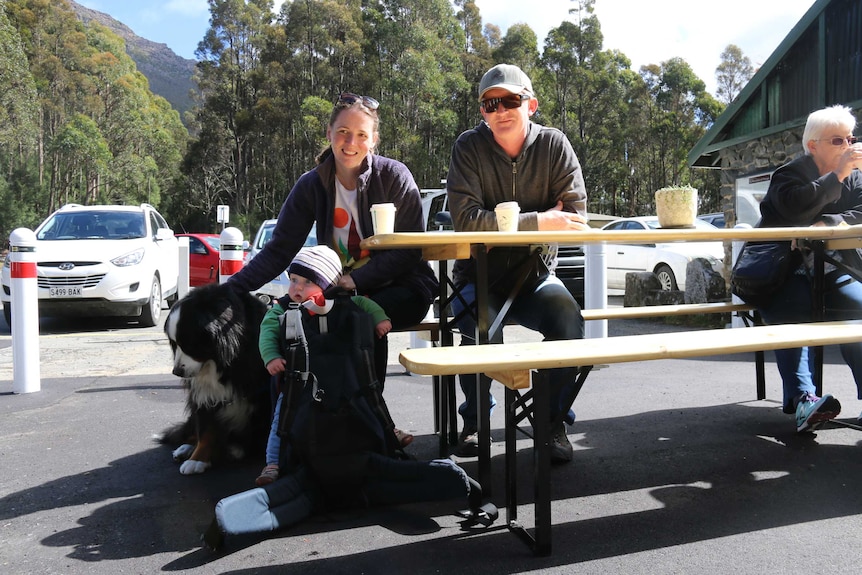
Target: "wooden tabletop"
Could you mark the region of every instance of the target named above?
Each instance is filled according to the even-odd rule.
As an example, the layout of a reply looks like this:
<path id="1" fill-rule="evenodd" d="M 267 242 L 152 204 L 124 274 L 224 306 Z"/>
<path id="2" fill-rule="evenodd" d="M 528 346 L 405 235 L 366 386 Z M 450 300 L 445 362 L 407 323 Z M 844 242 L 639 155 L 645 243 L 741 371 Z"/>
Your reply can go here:
<path id="1" fill-rule="evenodd" d="M 737 241 L 756 240 L 767 241 L 796 239 L 829 240 L 828 247 L 837 248 L 862 247 L 862 224 L 857 226 L 761 228 L 719 228 L 712 230 L 693 228 L 642 230 L 609 230 L 593 229 L 582 231 L 457 232 L 451 231 L 419 232 L 406 232 L 377 235 L 367 238 L 360 243 L 363 249 L 411 249 L 458 245 L 516 246 L 553 243 L 565 244 L 622 243 L 636 244 L 641 243 L 714 241 Z"/>

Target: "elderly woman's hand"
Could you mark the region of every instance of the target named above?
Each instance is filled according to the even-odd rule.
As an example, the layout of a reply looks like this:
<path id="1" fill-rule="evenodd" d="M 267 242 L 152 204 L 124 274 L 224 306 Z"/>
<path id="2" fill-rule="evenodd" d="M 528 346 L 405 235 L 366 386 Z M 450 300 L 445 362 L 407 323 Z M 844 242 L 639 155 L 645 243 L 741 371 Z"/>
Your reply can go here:
<path id="1" fill-rule="evenodd" d="M 858 143 L 850 146 L 843 153 L 838 160 L 838 166 L 834 171 L 841 182 L 849 176 L 853 169 L 862 169 L 862 143 Z"/>

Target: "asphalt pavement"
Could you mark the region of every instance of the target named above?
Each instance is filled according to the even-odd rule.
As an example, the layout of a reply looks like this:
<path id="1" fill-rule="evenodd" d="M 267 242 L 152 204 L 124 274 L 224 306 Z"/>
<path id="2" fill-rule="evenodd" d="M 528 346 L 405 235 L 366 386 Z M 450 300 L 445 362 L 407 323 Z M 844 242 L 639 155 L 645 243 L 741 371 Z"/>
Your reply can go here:
<path id="1" fill-rule="evenodd" d="M 41 391 L 13 395 L 12 349 L 8 327 L 0 327 L 0 572 L 12 574 L 223 573 L 382 574 L 649 573 L 842 573 L 856 570 L 862 558 L 858 534 L 862 532 L 861 431 L 835 424 L 806 437 L 795 434 L 792 417 L 780 413 L 780 382 L 770 353 L 767 363 L 767 401 L 755 401 L 754 362 L 749 354 L 600 366 L 590 376 L 575 406 L 577 421 L 568 431 L 576 451 L 573 463 L 552 469 L 553 554 L 536 558 L 505 526 L 504 516 L 489 529 L 464 529 L 453 512 L 464 502 L 421 504 L 320 517 L 279 533 L 229 541 L 223 554 L 201 549 L 199 536 L 211 520 L 218 499 L 252 487 L 263 461 L 217 467 L 197 476 L 181 476 L 168 448 L 154 443 L 153 436 L 183 418 L 183 391 L 171 370 L 170 351 L 160 327 L 143 329 L 118 322 L 43 322 L 40 339 Z M 397 352 L 410 345 L 409 334 L 394 334 L 390 342 L 390 362 L 385 395 L 397 424 L 417 436 L 409 451 L 418 458 L 437 458 L 437 439 L 433 432 L 431 378 L 407 375 L 397 362 Z M 851 375 L 835 350 L 828 349 L 825 367 L 826 388 L 843 401 L 845 421 L 853 422 L 860 409 Z M 521 520 L 531 526 L 530 450 L 526 439 L 519 441 Z M 503 507 L 502 410 L 493 413 L 494 502 Z M 683 329 L 655 321 L 621 321 L 610 325 L 610 334 Z M 538 339 L 538 334 L 506 327 L 507 341 Z M 475 473 L 475 460 L 460 461 L 468 472 Z"/>

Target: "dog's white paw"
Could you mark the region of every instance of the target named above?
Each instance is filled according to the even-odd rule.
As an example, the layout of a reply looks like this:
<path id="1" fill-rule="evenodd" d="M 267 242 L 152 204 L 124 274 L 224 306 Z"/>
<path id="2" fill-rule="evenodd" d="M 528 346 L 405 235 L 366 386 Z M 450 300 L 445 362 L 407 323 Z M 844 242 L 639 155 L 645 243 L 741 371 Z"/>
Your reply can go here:
<path id="1" fill-rule="evenodd" d="M 172 452 L 172 456 L 174 461 L 179 462 L 186 461 L 190 457 L 194 450 L 194 446 L 189 444 L 183 444 Z"/>
<path id="2" fill-rule="evenodd" d="M 184 475 L 200 474 L 207 470 L 211 465 L 212 463 L 193 460 L 186 460 L 180 467 L 180 473 Z"/>

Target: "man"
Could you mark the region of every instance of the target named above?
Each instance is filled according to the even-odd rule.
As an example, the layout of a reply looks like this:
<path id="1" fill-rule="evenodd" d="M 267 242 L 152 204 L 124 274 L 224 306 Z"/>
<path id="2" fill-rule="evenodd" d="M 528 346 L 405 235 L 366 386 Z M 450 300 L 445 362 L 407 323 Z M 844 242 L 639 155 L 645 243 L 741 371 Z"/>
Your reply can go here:
<path id="1" fill-rule="evenodd" d="M 479 88 L 480 111 L 484 120 L 476 127 L 461 134 L 454 145 L 447 180 L 449 205 L 456 231 L 497 231 L 495 208 L 501 202 L 515 201 L 519 203 L 518 230 L 587 230 L 585 186 L 579 162 L 566 136 L 558 130 L 533 123 L 530 119 L 539 106 L 529 78 L 517 65 L 501 64 L 490 69 L 482 78 Z M 579 306 L 560 280 L 549 272 L 555 264 L 553 256 L 549 262 L 537 259 L 508 312 L 506 319 L 542 333 L 547 340 L 583 338 L 584 325 Z M 572 447 L 566 435 L 565 423 L 573 424 L 574 415 L 566 398 L 576 376 L 576 368 L 548 370 L 551 404 L 551 420 L 565 413 L 564 421 L 551 430 L 551 457 L 553 462 L 567 462 L 572 460 Z M 494 318 L 512 291 L 515 273 L 529 257 L 529 247 L 504 248 L 498 246 L 488 253 L 490 315 Z M 464 424 L 456 454 L 462 456 L 478 455 L 478 401 L 475 375 L 460 375 L 460 384 L 467 400 L 458 408 Z M 453 301 L 453 313 L 460 314 L 465 304 L 475 302 L 475 260 L 457 261 L 454 267 L 455 285 L 462 289 L 462 300 Z M 462 335 L 462 345 L 475 344 L 476 322 L 468 312 L 458 322 Z M 482 393 L 490 393 L 490 380 L 482 376 Z M 492 341 L 502 342 L 502 330 L 492 336 Z M 496 403 L 490 396 L 491 409 Z"/>

